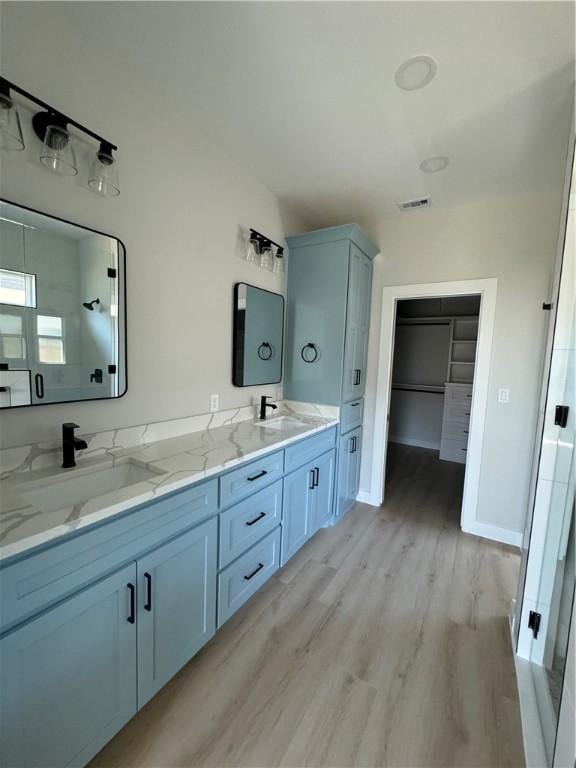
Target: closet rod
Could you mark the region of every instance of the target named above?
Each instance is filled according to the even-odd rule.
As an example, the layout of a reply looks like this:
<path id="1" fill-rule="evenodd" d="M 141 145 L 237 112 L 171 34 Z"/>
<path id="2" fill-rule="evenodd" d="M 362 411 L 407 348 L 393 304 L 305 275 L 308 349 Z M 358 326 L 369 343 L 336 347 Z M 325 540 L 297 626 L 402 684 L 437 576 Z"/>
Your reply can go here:
<path id="1" fill-rule="evenodd" d="M 444 395 L 445 394 L 444 389 L 436 389 L 421 387 L 414 387 L 398 385 L 392 385 L 392 390 L 407 391 L 416 392 L 420 392 Z"/>
<path id="2" fill-rule="evenodd" d="M 428 326 L 441 325 L 446 326 L 450 325 L 450 320 L 442 321 L 413 321 L 407 318 L 397 319 L 396 325 L 417 326 Z"/>

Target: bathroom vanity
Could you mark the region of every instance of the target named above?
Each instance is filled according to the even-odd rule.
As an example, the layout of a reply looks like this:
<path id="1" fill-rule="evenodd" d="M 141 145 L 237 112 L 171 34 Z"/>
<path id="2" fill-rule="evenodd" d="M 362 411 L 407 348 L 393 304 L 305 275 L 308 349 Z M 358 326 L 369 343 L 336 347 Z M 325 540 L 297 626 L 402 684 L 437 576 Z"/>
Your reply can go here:
<path id="1" fill-rule="evenodd" d="M 2 691 L 3 695 L 0 748 L 6 766 L 83 766 L 220 628 L 332 515 L 338 420 L 285 413 L 266 422 L 250 420 L 130 448 L 110 450 L 72 470 L 42 470 L 20 473 L 1 482 L 3 546 L 0 550 Z M 94 482 L 100 486 L 100 495 L 92 496 Z M 67 499 L 68 506 L 60 509 L 58 499 Z"/>

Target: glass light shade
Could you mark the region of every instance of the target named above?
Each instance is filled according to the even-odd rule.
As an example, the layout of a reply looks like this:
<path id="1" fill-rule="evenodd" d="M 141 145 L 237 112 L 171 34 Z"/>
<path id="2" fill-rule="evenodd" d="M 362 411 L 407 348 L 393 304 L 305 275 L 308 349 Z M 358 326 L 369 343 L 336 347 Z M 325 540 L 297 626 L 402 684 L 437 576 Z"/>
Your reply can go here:
<path id="1" fill-rule="evenodd" d="M 23 150 L 25 148 L 19 115 L 17 110 L 13 103 L 12 99 L 6 94 L 0 93 L 0 148 L 15 151 Z"/>
<path id="2" fill-rule="evenodd" d="M 260 265 L 260 257 L 258 245 L 258 241 L 254 238 L 249 238 L 247 246 L 245 260 L 249 263 Z"/>
<path id="3" fill-rule="evenodd" d="M 52 125 L 47 127 L 40 156 L 40 161 L 49 169 L 58 174 L 72 176 L 77 175 L 78 169 L 75 152 L 67 130 L 60 126 Z"/>
<path id="4" fill-rule="evenodd" d="M 96 154 L 91 164 L 88 181 L 89 187 L 98 194 L 109 197 L 120 196 L 120 190 L 118 178 L 118 166 L 117 162 L 111 153 L 100 149 Z"/>
<path id="5" fill-rule="evenodd" d="M 277 255 L 274 257 L 273 272 L 276 274 L 280 274 L 284 272 L 284 259 L 282 255 Z"/>
<path id="6" fill-rule="evenodd" d="M 273 271 L 274 267 L 274 263 L 275 259 L 270 246 L 264 246 L 260 259 L 260 266 L 266 270 Z"/>

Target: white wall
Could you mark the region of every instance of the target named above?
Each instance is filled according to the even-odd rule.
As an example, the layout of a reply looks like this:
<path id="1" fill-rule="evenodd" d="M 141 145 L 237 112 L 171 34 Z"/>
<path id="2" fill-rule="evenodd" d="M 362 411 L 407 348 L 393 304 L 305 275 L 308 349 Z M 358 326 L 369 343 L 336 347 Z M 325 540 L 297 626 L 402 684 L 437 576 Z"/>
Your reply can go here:
<path id="1" fill-rule="evenodd" d="M 383 220 L 374 232 L 382 249 L 375 261 L 369 346 L 361 491 L 366 493 L 370 489 L 375 398 L 382 290 L 384 286 L 490 277 L 498 278 L 498 295 L 479 495 L 478 520 L 518 532 L 522 530 L 529 484 L 544 338 L 548 317 L 540 306 L 548 297 L 558 232 L 562 182 L 560 178 L 558 195 L 511 201 L 500 200 L 450 209 L 414 212 Z M 510 388 L 510 404 L 497 403 L 498 387 Z"/>
<path id="2" fill-rule="evenodd" d="M 223 154 L 191 122 L 180 119 L 178 103 L 165 103 L 161 89 L 152 89 L 120 49 L 100 51 L 100 40 L 73 34 L 67 20 L 75 13 L 75 3 L 4 3 L 1 7 L 0 69 L 3 75 L 118 144 L 122 192 L 120 199 L 103 199 L 86 189 L 87 161 L 76 179 L 57 177 L 38 164 L 39 144 L 29 128 L 29 116 L 22 111 L 27 144 L 26 152 L 0 153 L 0 196 L 122 238 L 127 250 L 129 392 L 122 400 L 46 406 L 2 413 L 0 419 L 1 444 L 8 446 L 57 437 L 61 422 L 74 420 L 87 432 L 206 412 L 210 393 L 219 393 L 221 409 L 247 405 L 259 394 L 277 395 L 278 386 L 237 389 L 231 384 L 232 283 L 243 280 L 277 292 L 283 290 L 283 279 L 238 259 L 240 228 L 253 227 L 280 241 L 287 235 L 307 228 L 304 222 L 294 220 L 269 190 Z"/>

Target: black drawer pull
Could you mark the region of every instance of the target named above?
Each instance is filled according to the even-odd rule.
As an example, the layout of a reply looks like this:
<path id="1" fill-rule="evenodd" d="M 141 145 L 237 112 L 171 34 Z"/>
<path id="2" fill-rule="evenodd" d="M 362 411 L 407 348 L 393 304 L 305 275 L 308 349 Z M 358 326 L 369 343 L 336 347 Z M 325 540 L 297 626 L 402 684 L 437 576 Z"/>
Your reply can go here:
<path id="1" fill-rule="evenodd" d="M 350 403 L 351 407 L 356 407 L 360 405 L 360 403 L 358 402 L 354 403 Z"/>
<path id="2" fill-rule="evenodd" d="M 135 624 L 135 588 L 133 584 L 127 583 L 127 588 L 129 592 L 129 614 L 127 618 L 128 623 Z"/>
<path id="3" fill-rule="evenodd" d="M 250 482 L 254 481 L 264 476 L 268 473 L 267 470 L 262 470 L 262 471 L 258 473 L 255 475 L 249 477 L 246 479 Z"/>
<path id="4" fill-rule="evenodd" d="M 146 583 L 146 600 L 143 608 L 147 611 L 152 611 L 152 578 L 149 573 L 145 573 L 144 576 Z"/>
<path id="5" fill-rule="evenodd" d="M 252 579 L 258 572 L 264 568 L 264 564 L 263 563 L 259 563 L 257 568 L 250 574 L 244 576 L 244 579 L 248 581 Z"/>
<path id="6" fill-rule="evenodd" d="M 314 475 L 314 487 L 317 487 L 319 484 L 319 468 L 317 467 L 315 467 L 313 471 Z"/>
<path id="7" fill-rule="evenodd" d="M 315 470 L 311 468 L 310 472 L 309 489 L 311 489 L 311 490 L 315 488 Z"/>
<path id="8" fill-rule="evenodd" d="M 266 512 L 261 512 L 258 516 L 251 520 L 245 522 L 245 525 L 249 526 L 253 525 L 266 516 Z"/>
<path id="9" fill-rule="evenodd" d="M 470 412 L 465 412 L 465 416 L 470 416 Z"/>
<path id="10" fill-rule="evenodd" d="M 465 452 L 467 452 L 467 448 L 462 448 L 461 450 Z"/>

